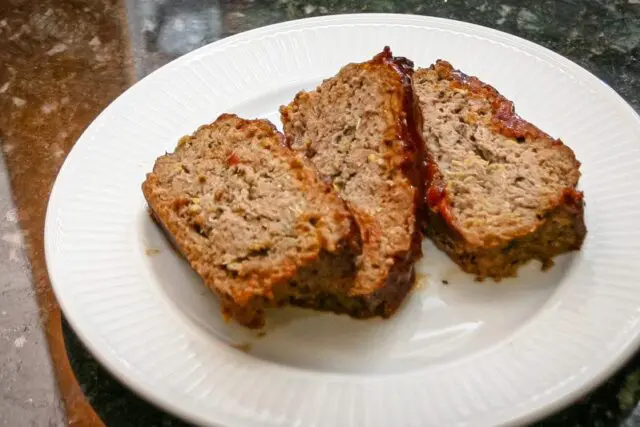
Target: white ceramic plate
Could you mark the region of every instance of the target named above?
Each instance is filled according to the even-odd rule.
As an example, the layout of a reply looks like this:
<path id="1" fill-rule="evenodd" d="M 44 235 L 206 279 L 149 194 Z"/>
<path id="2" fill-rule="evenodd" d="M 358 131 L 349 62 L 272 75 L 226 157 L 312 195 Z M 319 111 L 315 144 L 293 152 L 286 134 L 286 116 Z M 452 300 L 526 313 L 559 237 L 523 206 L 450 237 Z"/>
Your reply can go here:
<path id="1" fill-rule="evenodd" d="M 640 119 L 616 93 L 592 75 L 561 56 L 522 39 L 474 25 L 440 19 L 398 15 L 349 15 L 299 20 L 255 30 L 208 45 L 165 66 L 129 89 L 102 113 L 80 138 L 64 165 L 51 195 L 46 222 L 46 256 L 55 293 L 73 327 L 98 359 L 126 384 L 157 404 L 195 423 L 225 426 L 363 426 L 372 427 L 518 424 L 536 419 L 570 402 L 610 375 L 638 346 L 640 335 Z M 418 268 L 420 284 L 399 313 L 390 320 L 357 321 L 338 316 L 294 309 L 271 313 L 269 330 L 263 338 L 222 321 L 216 300 L 172 249 L 148 215 L 139 186 L 157 156 L 174 147 L 178 138 L 225 112 L 270 119 L 279 125 L 278 106 L 288 102 L 298 90 L 312 88 L 346 63 L 369 59 L 388 44 L 396 55 L 411 57 L 418 66 L 427 66 L 440 57 L 494 85 L 517 104 L 518 113 L 569 144 L 583 163 L 581 186 L 586 196 L 589 234 L 581 252 L 558 258 L 555 268 L 544 274 L 534 262 L 523 270 L 518 280 L 477 284 L 428 243 Z"/>

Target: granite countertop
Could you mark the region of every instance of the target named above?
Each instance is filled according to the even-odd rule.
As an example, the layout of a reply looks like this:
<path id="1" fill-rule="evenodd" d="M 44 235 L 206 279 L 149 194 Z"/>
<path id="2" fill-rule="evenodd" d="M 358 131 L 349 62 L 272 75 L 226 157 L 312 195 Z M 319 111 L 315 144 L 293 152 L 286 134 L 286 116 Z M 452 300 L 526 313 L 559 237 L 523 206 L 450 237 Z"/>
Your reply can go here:
<path id="1" fill-rule="evenodd" d="M 186 424 L 148 404 L 121 385 L 93 359 L 63 320 L 48 283 L 42 248 L 42 229 L 47 198 L 56 173 L 73 143 L 94 116 L 129 85 L 170 60 L 207 43 L 255 27 L 297 18 L 339 13 L 372 12 L 413 13 L 457 19 L 495 28 L 534 41 L 575 61 L 605 81 L 640 112 L 640 0 L 568 0 L 531 2 L 522 0 L 489 1 L 485 0 L 309 0 L 228 0 L 220 1 L 190 0 L 8 0 L 0 6 L 0 220 L 0 404 L 0 425 L 62 425 L 66 422 L 74 425 L 143 426 L 177 426 Z M 640 426 L 640 353 L 636 354 L 618 373 L 572 406 L 536 424 L 540 426 Z"/>

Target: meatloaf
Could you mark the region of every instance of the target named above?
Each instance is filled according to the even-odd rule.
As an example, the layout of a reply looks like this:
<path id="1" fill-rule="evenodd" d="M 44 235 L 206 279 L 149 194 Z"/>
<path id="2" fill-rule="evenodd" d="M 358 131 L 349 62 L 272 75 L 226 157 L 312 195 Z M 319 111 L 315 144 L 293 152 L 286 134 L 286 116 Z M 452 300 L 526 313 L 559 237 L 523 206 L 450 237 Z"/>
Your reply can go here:
<path id="1" fill-rule="evenodd" d="M 583 194 L 576 189 L 580 175 L 578 161 L 570 148 L 516 115 L 513 104 L 490 86 L 457 70 L 445 61 L 438 61 L 429 68 L 416 70 L 413 85 L 423 120 L 421 130 L 426 146 L 427 177 L 426 182 L 426 234 L 461 267 L 479 278 L 490 277 L 497 279 L 515 275 L 518 267 L 532 259 L 541 260 L 544 267 L 551 265 L 551 259 L 558 254 L 581 248 L 586 232 L 583 214 Z"/>
<path id="2" fill-rule="evenodd" d="M 394 58 L 388 47 L 369 62 L 345 65 L 336 76 L 324 81 L 315 91 L 299 93 L 289 105 L 280 108 L 287 146 L 308 158 L 342 198 L 346 201 L 358 224 L 362 235 L 363 246 L 354 285 L 344 299 L 326 301 L 332 311 L 340 311 L 359 318 L 378 316 L 387 317 L 394 313 L 410 289 L 414 279 L 414 263 L 421 253 L 421 234 L 418 220 L 423 188 L 420 170 L 422 151 L 414 131 L 411 84 L 410 79 L 414 64 L 403 58 Z"/>
<path id="3" fill-rule="evenodd" d="M 264 325 L 264 307 L 277 306 L 294 301 L 314 306 L 319 295 L 345 294 L 347 290 L 340 287 L 352 285 L 356 269 L 355 261 L 360 252 L 360 237 L 356 222 L 341 199 L 318 176 L 314 168 L 282 144 L 282 136 L 269 122 L 262 120 L 244 120 L 233 115 L 222 115 L 214 123 L 200 127 L 193 135 L 182 138 L 174 152 L 158 158 L 152 172 L 148 174 L 142 188 L 152 213 L 171 238 L 175 245 L 205 282 L 220 298 L 225 315 L 250 328 Z"/>

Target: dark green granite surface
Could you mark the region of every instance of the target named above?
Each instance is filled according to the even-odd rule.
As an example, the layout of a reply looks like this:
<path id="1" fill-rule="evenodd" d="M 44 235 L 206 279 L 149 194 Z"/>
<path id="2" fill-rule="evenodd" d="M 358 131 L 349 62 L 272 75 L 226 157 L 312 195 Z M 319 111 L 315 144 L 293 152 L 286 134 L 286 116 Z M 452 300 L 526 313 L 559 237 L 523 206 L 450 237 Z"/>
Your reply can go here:
<path id="1" fill-rule="evenodd" d="M 364 12 L 380 12 L 421 14 L 465 21 L 501 30 L 530 40 L 558 52 L 581 65 L 615 88 L 636 110 L 640 109 L 640 0 L 585 0 L 533 1 L 511 0 L 496 2 L 484 0 L 405 0 L 371 0 L 363 1 L 341 0 L 308 2 L 303 0 L 285 0 L 274 2 L 247 2 L 248 6 L 240 12 L 245 14 L 245 22 L 238 20 L 240 28 L 230 28 L 228 34 L 233 32 L 280 21 L 324 14 Z"/>
<path id="2" fill-rule="evenodd" d="M 505 31 L 533 41 L 560 53 L 583 66 L 606 82 L 622 95 L 636 110 L 640 110 L 640 0 L 586 0 L 534 1 L 508 0 L 497 2 L 482 0 L 369 0 L 365 1 L 345 0 L 314 1 L 292 0 L 265 1 L 259 0 L 244 0 L 213 2 L 202 0 L 167 1 L 155 0 L 129 0 L 129 16 L 137 74 L 140 78 L 159 66 L 180 55 L 219 38 L 264 25 L 304 17 L 338 13 L 377 12 L 411 13 L 443 17 L 471 22 Z M 98 413 L 108 426 L 181 426 L 185 424 L 147 404 L 122 386 L 92 359 L 71 331 L 65 327 L 66 341 L 72 365 L 87 395 Z M 568 408 L 535 425 L 542 427 L 605 426 L 625 427 L 640 426 L 640 354 L 636 354 L 624 367 L 604 384 Z"/>

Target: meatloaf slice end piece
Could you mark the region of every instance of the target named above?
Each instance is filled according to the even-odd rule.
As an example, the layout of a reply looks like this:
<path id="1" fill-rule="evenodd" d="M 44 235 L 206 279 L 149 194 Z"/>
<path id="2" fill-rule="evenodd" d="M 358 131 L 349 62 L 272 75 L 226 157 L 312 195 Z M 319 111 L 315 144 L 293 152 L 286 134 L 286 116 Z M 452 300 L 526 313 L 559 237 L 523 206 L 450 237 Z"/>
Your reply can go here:
<path id="1" fill-rule="evenodd" d="M 512 102 L 500 95 L 494 88 L 456 70 L 446 61 L 438 61 L 429 68 L 416 70 L 413 85 L 423 120 L 421 131 L 426 145 L 427 175 L 426 202 L 426 232 L 438 246 L 466 271 L 481 278 L 490 277 L 498 279 L 515 275 L 518 267 L 532 259 L 540 259 L 548 267 L 553 257 L 564 252 L 581 248 L 586 232 L 583 214 L 583 194 L 576 189 L 580 175 L 578 161 L 570 148 L 516 115 Z"/>
<path id="2" fill-rule="evenodd" d="M 208 286 L 220 297 L 224 314 L 251 328 L 263 326 L 265 307 L 282 305 L 292 300 L 313 301 L 318 295 L 344 293 L 343 286 L 351 286 L 355 270 L 355 260 L 360 251 L 360 238 L 356 223 L 344 204 L 318 176 L 313 166 L 282 145 L 282 137 L 269 122 L 262 120 L 244 120 L 232 115 L 222 115 L 212 124 L 200 127 L 193 135 L 182 138 L 174 152 L 158 158 L 142 189 L 154 216 L 163 227 L 175 245 Z"/>
<path id="3" fill-rule="evenodd" d="M 280 110 L 287 143 L 292 149 L 305 155 L 347 203 L 358 223 L 363 238 L 363 250 L 353 288 L 345 298 L 339 301 L 328 301 L 333 311 L 342 311 L 354 317 L 389 316 L 395 312 L 411 288 L 414 278 L 414 262 L 421 254 L 421 232 L 417 220 L 422 198 L 423 185 L 420 180 L 421 145 L 415 138 L 410 77 L 414 65 L 406 59 L 392 57 L 389 47 L 368 62 L 344 66 L 336 76 L 324 81 L 315 91 L 299 93 L 291 103 Z"/>

